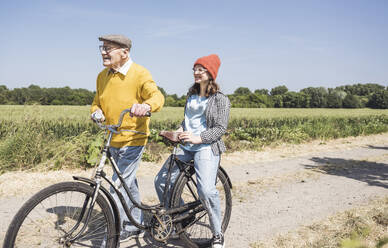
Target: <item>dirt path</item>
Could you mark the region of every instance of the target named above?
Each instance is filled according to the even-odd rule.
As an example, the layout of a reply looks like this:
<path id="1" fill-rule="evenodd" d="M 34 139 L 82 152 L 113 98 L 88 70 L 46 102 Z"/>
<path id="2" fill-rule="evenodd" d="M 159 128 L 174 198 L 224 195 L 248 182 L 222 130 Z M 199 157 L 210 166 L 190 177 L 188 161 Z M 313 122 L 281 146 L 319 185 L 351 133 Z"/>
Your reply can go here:
<path id="1" fill-rule="evenodd" d="M 276 235 L 281 234 L 326 218 L 339 212 L 369 203 L 374 198 L 388 196 L 388 133 L 384 134 L 362 137 L 341 139 L 333 141 L 317 141 L 300 145 L 288 145 L 272 148 L 267 148 L 260 152 L 248 152 L 223 155 L 222 164 L 232 179 L 233 189 L 233 208 L 231 221 L 226 234 L 227 247 L 247 247 L 254 242 L 267 240 L 272 238 Z M 73 174 L 89 176 L 91 171 L 60 171 L 62 172 L 30 173 L 20 172 L 3 174 L 0 178 L 0 240 L 2 240 L 7 227 L 11 219 L 24 200 L 40 189 L 55 182 L 70 180 Z M 138 173 L 143 200 L 150 201 L 155 200 L 155 194 L 153 188 L 153 178 L 161 165 L 143 163 Z M 163 247 L 154 243 L 147 237 L 127 243 L 120 247 Z M 184 247 L 178 242 L 173 242 L 166 247 Z"/>

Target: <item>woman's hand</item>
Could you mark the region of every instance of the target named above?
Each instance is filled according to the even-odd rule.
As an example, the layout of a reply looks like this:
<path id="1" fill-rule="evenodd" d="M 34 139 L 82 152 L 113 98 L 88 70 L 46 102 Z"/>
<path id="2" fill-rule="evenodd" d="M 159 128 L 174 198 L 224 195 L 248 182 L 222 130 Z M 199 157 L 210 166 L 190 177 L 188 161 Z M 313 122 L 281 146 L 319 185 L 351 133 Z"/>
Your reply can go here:
<path id="1" fill-rule="evenodd" d="M 179 135 L 179 139 L 183 140 L 184 142 L 188 142 L 194 144 L 201 144 L 202 142 L 202 140 L 200 136 L 193 135 L 192 132 L 186 131 L 184 132 L 183 132 Z"/>

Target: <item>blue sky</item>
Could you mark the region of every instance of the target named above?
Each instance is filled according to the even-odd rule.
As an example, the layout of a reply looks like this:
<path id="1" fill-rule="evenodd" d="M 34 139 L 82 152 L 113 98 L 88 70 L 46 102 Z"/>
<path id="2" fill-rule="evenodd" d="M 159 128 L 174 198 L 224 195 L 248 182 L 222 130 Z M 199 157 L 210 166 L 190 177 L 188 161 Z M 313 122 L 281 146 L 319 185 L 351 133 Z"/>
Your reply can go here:
<path id="1" fill-rule="evenodd" d="M 11 89 L 36 84 L 42 87 L 64 87 L 94 89 L 96 76 L 103 68 L 98 48 L 100 35 L 121 33 L 131 38 L 133 42 L 131 56 L 134 61 L 150 70 L 155 81 L 169 93 L 185 94 L 193 81 L 192 66 L 196 58 L 213 53 L 219 54 L 222 62 L 217 80 L 225 93 L 232 93 L 237 87 L 247 87 L 252 90 L 264 88 L 269 89 L 279 85 L 285 85 L 291 90 L 298 91 L 303 88 L 313 86 L 335 87 L 343 84 L 374 83 L 388 86 L 388 0 L 332 0 L 318 1 L 310 0 L 276 1 L 200 1 L 135 1 L 41 0 L 21 1 L 0 1 L 0 42 L 2 49 L 0 57 L 0 83 Z"/>

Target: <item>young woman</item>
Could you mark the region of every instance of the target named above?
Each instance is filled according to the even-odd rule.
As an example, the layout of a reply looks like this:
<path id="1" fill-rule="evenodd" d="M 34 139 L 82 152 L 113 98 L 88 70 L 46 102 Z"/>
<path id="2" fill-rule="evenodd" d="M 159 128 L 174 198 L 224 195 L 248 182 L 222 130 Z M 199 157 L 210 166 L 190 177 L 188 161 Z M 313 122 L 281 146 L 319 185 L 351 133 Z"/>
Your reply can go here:
<path id="1" fill-rule="evenodd" d="M 214 54 L 197 59 L 194 65 L 194 83 L 189 90 L 184 113 L 184 119 L 180 127 L 177 131 L 182 133 L 178 137 L 186 143 L 182 145 L 177 153 L 180 160 L 185 161 L 194 160 L 194 165 L 196 173 L 197 185 L 197 190 L 201 201 L 208 211 L 210 223 L 213 234 L 213 239 L 212 244 L 214 248 L 224 248 L 224 237 L 221 228 L 221 222 L 222 224 L 219 194 L 215 186 L 216 178 L 221 154 L 226 149 L 221 137 L 226 132 L 229 118 L 230 104 L 229 99 L 219 91 L 219 85 L 215 82 L 220 64 L 220 60 L 217 55 Z M 167 160 L 164 165 L 155 178 L 155 186 L 159 199 L 162 200 L 164 188 L 167 177 L 169 160 Z M 176 165 L 172 170 L 171 181 L 173 184 L 178 174 L 179 170 Z"/>

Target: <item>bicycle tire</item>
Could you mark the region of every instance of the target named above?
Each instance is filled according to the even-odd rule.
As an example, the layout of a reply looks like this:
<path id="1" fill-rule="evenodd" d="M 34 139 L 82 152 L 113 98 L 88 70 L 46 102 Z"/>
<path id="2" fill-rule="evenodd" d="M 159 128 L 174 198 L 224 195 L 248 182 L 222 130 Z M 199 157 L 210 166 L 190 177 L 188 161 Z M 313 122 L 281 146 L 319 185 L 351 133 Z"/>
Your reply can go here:
<path id="1" fill-rule="evenodd" d="M 199 220 L 180 234 L 180 239 L 187 244 L 188 247 L 197 248 L 210 247 L 213 235 L 210 226 L 207 211 L 204 216 Z M 221 228 L 223 233 L 225 232 L 230 220 L 232 208 L 232 197 L 230 185 L 226 175 L 220 170 L 218 169 L 216 186 L 219 192 L 221 204 L 222 223 Z M 181 198 L 185 203 L 196 200 L 188 188 L 188 184 L 192 183 L 184 173 L 183 173 L 178 177 L 176 185 L 173 190 L 171 201 L 171 207 L 178 207 L 181 203 Z M 179 232 L 184 228 L 182 222 L 176 224 L 176 231 Z M 194 192 L 198 200 L 196 188 L 194 186 Z"/>
<path id="2" fill-rule="evenodd" d="M 83 205 L 86 199 L 90 202 L 94 189 L 90 186 L 86 184 L 78 182 L 63 182 L 48 187 L 40 191 L 30 198 L 21 208 L 14 217 L 7 231 L 4 241 L 3 248 L 20 247 L 66 247 L 59 243 L 59 238 L 72 228 L 76 224 Z M 76 241 L 70 247 L 116 247 L 116 241 L 114 237 L 116 234 L 114 218 L 110 207 L 106 199 L 99 193 L 86 229 Z M 85 213 L 81 223 L 74 233 L 75 234 L 80 230 L 86 218 Z"/>

